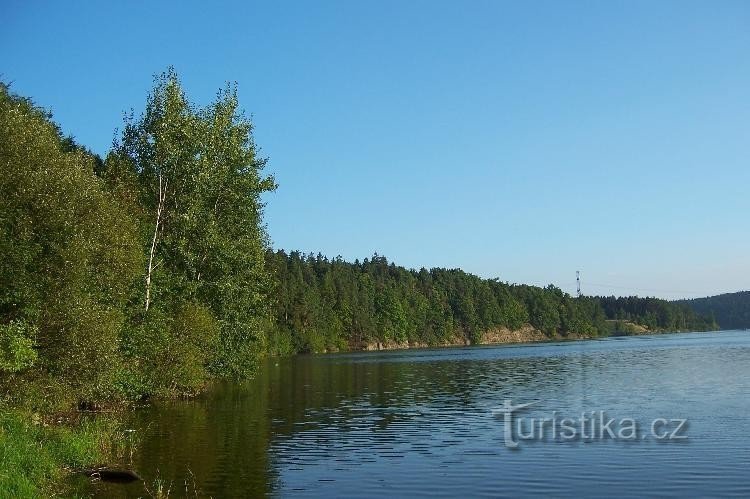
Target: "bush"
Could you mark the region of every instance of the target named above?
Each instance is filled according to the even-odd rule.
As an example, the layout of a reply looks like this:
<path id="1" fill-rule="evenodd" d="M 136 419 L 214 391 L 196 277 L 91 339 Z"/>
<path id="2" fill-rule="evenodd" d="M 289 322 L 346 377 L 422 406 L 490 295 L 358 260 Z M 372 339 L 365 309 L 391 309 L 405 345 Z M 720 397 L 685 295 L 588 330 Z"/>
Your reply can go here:
<path id="1" fill-rule="evenodd" d="M 38 332 L 35 326 L 29 324 L 22 321 L 12 321 L 8 324 L 0 325 L 0 371 L 15 373 L 31 367 L 37 359 L 37 353 L 34 347 L 36 336 Z"/>
<path id="2" fill-rule="evenodd" d="M 171 315 L 153 308 L 145 315 L 141 324 L 128 329 L 123 340 L 123 352 L 128 361 L 118 376 L 118 384 L 121 391 L 131 398 L 143 395 L 194 395 L 204 386 L 210 377 L 207 364 L 215 357 L 219 339 L 219 325 L 207 308 L 198 304 L 191 303 L 177 307 Z"/>

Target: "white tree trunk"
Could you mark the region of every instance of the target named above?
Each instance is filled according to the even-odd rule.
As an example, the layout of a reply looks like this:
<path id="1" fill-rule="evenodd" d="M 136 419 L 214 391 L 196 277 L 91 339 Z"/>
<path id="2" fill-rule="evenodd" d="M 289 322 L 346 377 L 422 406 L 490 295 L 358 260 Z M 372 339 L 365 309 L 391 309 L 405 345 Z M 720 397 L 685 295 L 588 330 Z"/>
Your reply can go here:
<path id="1" fill-rule="evenodd" d="M 159 173 L 159 186 L 155 224 L 149 256 L 146 279 L 145 304 L 145 310 L 148 311 L 151 301 L 151 297 L 152 277 L 155 266 L 154 262 L 158 239 L 159 230 L 161 225 L 162 216 L 166 195 L 167 182 L 162 180 L 162 175 Z"/>

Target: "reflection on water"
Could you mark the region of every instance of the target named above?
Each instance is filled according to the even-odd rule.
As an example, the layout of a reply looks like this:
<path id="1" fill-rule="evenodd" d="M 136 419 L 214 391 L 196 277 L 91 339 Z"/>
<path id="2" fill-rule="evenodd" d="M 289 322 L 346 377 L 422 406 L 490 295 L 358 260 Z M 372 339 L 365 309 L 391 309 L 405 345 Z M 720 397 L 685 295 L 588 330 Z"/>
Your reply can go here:
<path id="1" fill-rule="evenodd" d="M 750 495 L 750 438 L 746 432 L 750 404 L 750 334 L 730 331 L 496 347 L 479 347 L 315 356 L 269 361 L 254 380 L 239 384 L 223 384 L 197 400 L 157 404 L 136 412 L 131 425 L 143 436 L 133 466 L 150 484 L 157 476 L 171 481 L 173 495 L 184 496 L 185 484 L 215 498 L 265 495 L 368 496 L 385 493 L 393 495 L 487 496 L 539 494 L 600 496 L 605 493 L 620 495 Z M 688 441 L 663 443 L 653 441 L 527 442 L 516 452 L 503 445 L 503 420 L 491 413 L 505 398 L 517 403 L 539 401 L 527 413 L 529 417 L 549 415 L 553 411 L 575 417 L 586 411 L 605 411 L 611 415 L 651 422 L 656 417 L 689 419 Z M 136 497 L 144 495 L 143 485 L 93 485 L 95 494 L 105 497 Z"/>

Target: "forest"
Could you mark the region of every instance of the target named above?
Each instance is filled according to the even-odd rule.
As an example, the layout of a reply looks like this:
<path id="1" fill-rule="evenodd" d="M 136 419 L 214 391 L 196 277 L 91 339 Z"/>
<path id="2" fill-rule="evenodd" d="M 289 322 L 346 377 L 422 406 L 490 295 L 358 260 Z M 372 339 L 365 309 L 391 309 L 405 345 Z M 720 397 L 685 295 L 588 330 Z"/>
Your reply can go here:
<path id="1" fill-rule="evenodd" d="M 720 294 L 715 296 L 678 301 L 679 304 L 687 306 L 703 316 L 712 317 L 725 329 L 743 329 L 750 328 L 750 291 L 740 291 L 742 292 Z"/>
<path id="2" fill-rule="evenodd" d="M 54 474 L 44 463 L 29 461 L 28 447 L 47 440 L 56 442 L 50 449 L 64 448 L 59 438 L 30 423 L 77 410 L 97 410 L 147 398 L 193 396 L 214 380 L 251 376 L 260 357 L 361 348 L 373 342 L 422 345 L 480 343 L 484 332 L 498 327 L 513 330 L 529 325 L 550 338 L 606 336 L 623 321 L 643 326 L 651 331 L 716 329 L 716 322 L 683 305 L 653 298 L 573 297 L 553 286 L 544 288 L 480 278 L 457 269 L 408 270 L 379 255 L 353 262 L 273 249 L 263 221 L 263 195 L 276 189 L 275 178 L 264 173 L 266 159 L 258 155 L 251 121 L 241 112 L 235 86 L 224 86 L 209 105 L 197 106 L 188 99 L 174 70 L 158 75 L 141 114 L 128 114 L 110 151 L 103 159 L 65 134 L 46 109 L 0 84 L 0 429 L 2 468 L 25 470 L 18 475 L 0 478 L 0 492 L 20 496 Z M 94 458 L 51 453 L 50 462 L 68 466 Z"/>
<path id="3" fill-rule="evenodd" d="M 481 343 L 484 332 L 498 328 L 517 330 L 528 324 L 550 338 L 607 336 L 617 332 L 618 324 L 631 323 L 653 332 L 713 330 L 719 327 L 712 319 L 702 316 L 685 306 L 656 298 L 571 296 L 554 286 L 541 287 L 503 283 L 497 279 L 483 279 L 457 269 L 407 270 L 378 255 L 352 263 L 317 255 L 268 250 L 266 264 L 274 276 L 275 315 L 269 338 L 269 350 L 278 353 L 317 352 L 361 348 L 370 343 L 432 345 Z"/>

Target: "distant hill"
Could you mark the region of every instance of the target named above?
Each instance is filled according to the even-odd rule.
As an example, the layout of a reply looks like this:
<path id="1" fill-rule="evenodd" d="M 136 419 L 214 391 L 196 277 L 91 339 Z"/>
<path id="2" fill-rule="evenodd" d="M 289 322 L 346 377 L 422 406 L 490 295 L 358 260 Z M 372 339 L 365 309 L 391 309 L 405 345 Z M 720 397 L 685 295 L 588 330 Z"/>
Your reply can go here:
<path id="1" fill-rule="evenodd" d="M 715 319 L 722 329 L 739 329 L 750 328 L 750 291 L 723 294 L 709 297 L 677 301 L 686 305 L 701 315 L 709 315 L 713 313 Z"/>

